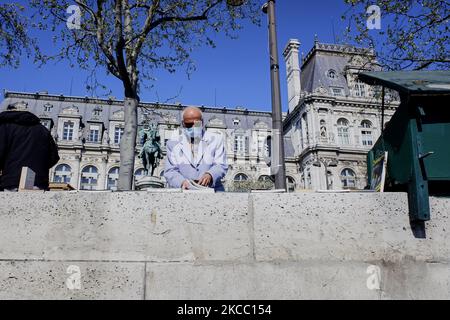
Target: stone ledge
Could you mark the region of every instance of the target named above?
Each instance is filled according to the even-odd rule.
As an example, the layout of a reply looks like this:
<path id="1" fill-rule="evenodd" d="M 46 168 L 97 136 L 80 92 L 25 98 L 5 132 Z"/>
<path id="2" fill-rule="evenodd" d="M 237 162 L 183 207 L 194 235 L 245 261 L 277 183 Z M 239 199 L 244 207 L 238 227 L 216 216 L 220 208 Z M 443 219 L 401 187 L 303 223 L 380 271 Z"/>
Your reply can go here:
<path id="1" fill-rule="evenodd" d="M 133 192 L 117 193 L 29 192 L 25 193 L 0 193 L 0 299 L 307 299 L 441 299 L 450 297 L 450 242 L 448 238 L 450 206 L 450 198 L 430 198 L 432 219 L 427 225 L 427 239 L 415 239 L 409 226 L 406 193 L 365 194 L 302 193 L 294 194 L 201 194 Z M 71 265 L 79 266 L 85 284 L 81 291 L 68 290 L 65 282 L 69 275 L 66 268 Z M 367 286 L 368 267 L 380 269 L 380 290 L 369 290 Z"/>

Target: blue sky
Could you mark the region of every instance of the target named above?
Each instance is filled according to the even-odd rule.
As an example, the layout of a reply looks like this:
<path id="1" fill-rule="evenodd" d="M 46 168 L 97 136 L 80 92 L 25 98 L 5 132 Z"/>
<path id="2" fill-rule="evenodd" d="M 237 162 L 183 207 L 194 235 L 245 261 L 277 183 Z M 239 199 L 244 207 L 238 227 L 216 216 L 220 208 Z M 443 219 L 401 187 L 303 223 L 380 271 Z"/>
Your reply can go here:
<path id="1" fill-rule="evenodd" d="M 170 103 L 181 103 L 189 105 L 201 105 L 233 108 L 239 106 L 254 110 L 271 111 L 271 106 L 267 22 L 264 18 L 261 28 L 247 23 L 236 41 L 222 36 L 217 37 L 217 48 L 197 48 L 193 55 L 198 70 L 188 79 L 183 66 L 174 75 L 162 70 L 155 73 L 156 80 L 153 84 L 153 88 L 149 90 L 144 89 L 140 94 L 141 100 L 146 102 L 163 101 L 176 96 Z M 296 38 L 302 42 L 300 52 L 308 53 L 314 42 L 314 36 L 316 33 L 320 42 L 334 43 L 333 28 L 333 20 L 336 37 L 345 30 L 340 18 L 347 8 L 342 0 L 318 0 L 314 1 L 300 0 L 277 0 L 278 37 L 280 57 L 283 112 L 287 110 L 287 94 L 284 63 L 281 53 L 289 39 Z M 69 68 L 67 63 L 49 64 L 39 69 L 31 62 L 24 58 L 19 69 L 4 68 L 0 69 L 0 89 L 6 89 L 10 91 L 25 91 L 29 92 L 46 91 L 52 94 L 84 96 L 88 94 L 85 82 L 88 73 Z M 123 99 L 123 90 L 120 82 L 113 77 L 106 77 L 103 70 L 99 70 L 98 78 L 112 90 L 114 96 Z M 50 33 L 44 36 L 51 37 Z M 3 100 L 3 92 L 0 97 Z"/>

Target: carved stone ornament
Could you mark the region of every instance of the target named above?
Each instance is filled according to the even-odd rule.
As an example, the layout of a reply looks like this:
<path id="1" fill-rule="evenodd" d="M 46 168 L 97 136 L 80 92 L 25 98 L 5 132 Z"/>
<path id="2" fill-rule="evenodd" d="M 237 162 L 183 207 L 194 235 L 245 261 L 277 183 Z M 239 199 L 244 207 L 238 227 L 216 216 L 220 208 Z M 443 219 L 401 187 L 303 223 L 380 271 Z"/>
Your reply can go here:
<path id="1" fill-rule="evenodd" d="M 119 110 L 115 112 L 112 115 L 111 120 L 122 120 L 123 122 L 124 118 L 124 112 L 123 110 Z"/>
<path id="2" fill-rule="evenodd" d="M 269 127 L 266 123 L 258 119 L 259 120 L 256 120 L 254 124 L 254 128 L 257 129 L 267 130 Z"/>
<path id="3" fill-rule="evenodd" d="M 219 128 L 224 128 L 226 127 L 223 121 L 220 119 L 216 117 L 214 117 L 209 120 L 207 125 L 208 127 Z"/>
<path id="4" fill-rule="evenodd" d="M 64 115 L 79 115 L 79 108 L 77 106 L 73 105 L 74 106 L 67 107 L 63 109 L 61 113 Z"/>
<path id="5" fill-rule="evenodd" d="M 314 93 L 323 95 L 327 95 L 328 94 L 328 90 L 323 86 L 322 85 L 318 87 L 317 87 L 314 92 Z"/>

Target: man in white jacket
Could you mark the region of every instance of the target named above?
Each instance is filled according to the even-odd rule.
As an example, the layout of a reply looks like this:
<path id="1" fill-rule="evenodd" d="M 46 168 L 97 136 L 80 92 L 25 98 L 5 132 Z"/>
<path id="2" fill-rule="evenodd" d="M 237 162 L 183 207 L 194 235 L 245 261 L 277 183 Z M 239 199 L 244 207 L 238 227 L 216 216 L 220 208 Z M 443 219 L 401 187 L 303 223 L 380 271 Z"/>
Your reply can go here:
<path id="1" fill-rule="evenodd" d="M 183 111 L 182 132 L 177 137 L 167 142 L 167 155 L 164 174 L 170 188 L 176 188 L 189 189 L 189 180 L 193 180 L 203 186 L 211 187 L 218 191 L 225 191 L 221 181 L 226 174 L 228 169 L 224 139 L 221 135 L 205 132 L 202 113 L 200 109 L 193 107 L 188 107 Z"/>

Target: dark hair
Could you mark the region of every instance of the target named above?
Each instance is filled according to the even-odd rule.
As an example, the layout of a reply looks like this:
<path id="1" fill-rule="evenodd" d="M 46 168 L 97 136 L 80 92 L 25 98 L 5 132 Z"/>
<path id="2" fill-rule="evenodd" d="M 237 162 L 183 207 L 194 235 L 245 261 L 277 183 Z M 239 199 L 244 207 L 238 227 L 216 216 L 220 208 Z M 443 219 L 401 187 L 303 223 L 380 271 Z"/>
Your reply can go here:
<path id="1" fill-rule="evenodd" d="M 14 104 L 10 104 L 7 106 L 7 110 L 12 110 L 16 109 L 16 105 Z"/>

